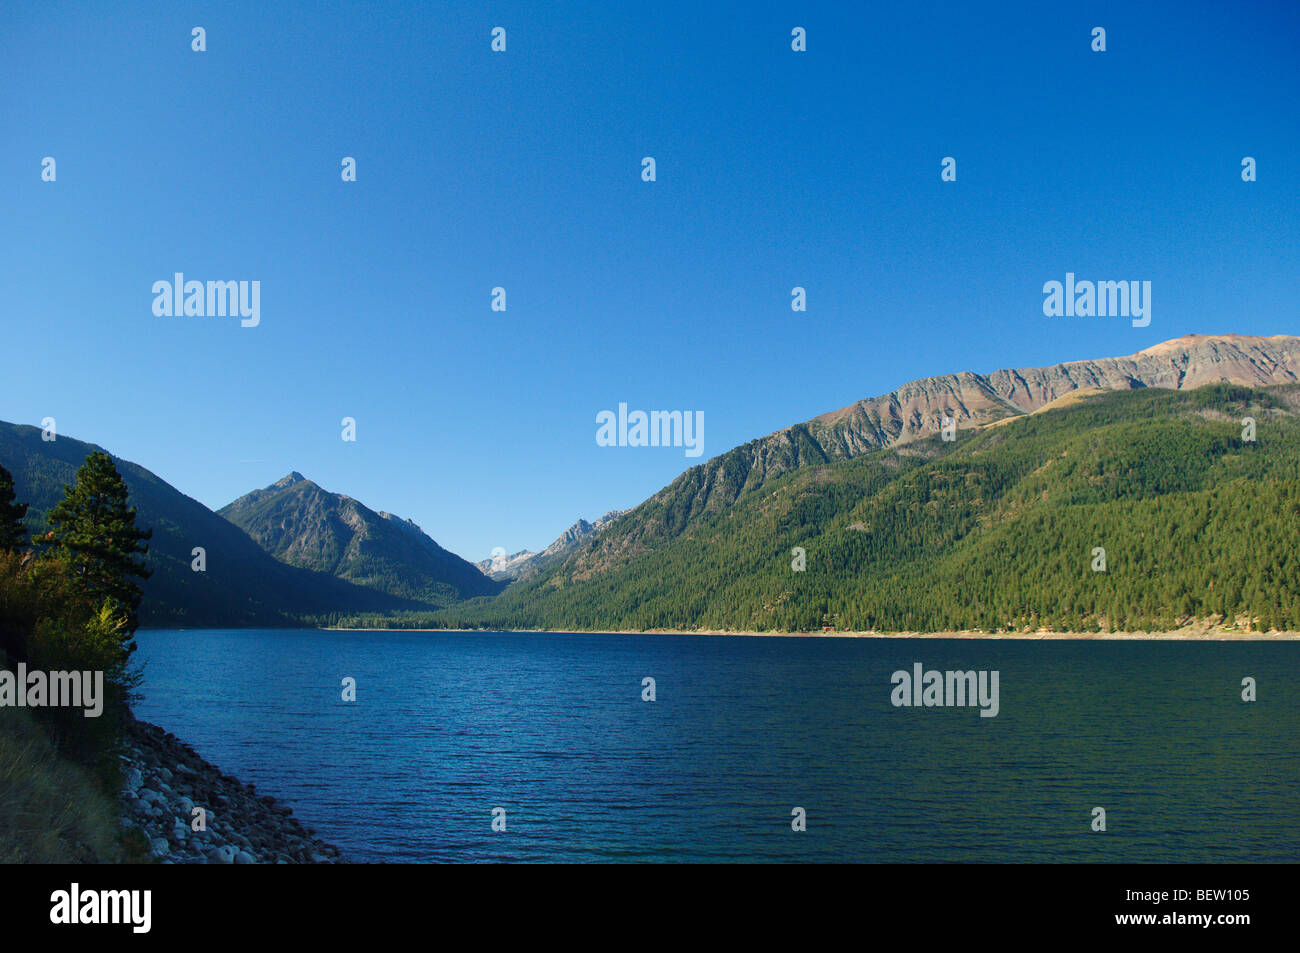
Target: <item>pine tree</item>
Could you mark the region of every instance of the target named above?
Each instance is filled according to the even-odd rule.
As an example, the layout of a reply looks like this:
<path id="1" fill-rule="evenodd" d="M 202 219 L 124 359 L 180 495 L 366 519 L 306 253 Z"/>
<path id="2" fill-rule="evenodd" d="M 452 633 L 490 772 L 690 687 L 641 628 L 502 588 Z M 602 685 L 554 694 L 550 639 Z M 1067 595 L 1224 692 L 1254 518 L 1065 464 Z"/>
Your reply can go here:
<path id="1" fill-rule="evenodd" d="M 152 536 L 152 530 L 143 531 L 135 527 L 136 509 L 127 506 L 128 490 L 109 456 L 101 451 L 93 451 L 78 472 L 75 486 L 65 488 L 65 498 L 48 514 L 54 541 L 64 556 L 73 574 L 97 603 L 110 598 L 128 617 L 128 631 L 133 633 L 138 623 L 137 612 L 141 598 L 141 589 L 130 577 L 146 579 L 152 574 L 136 557 L 146 554 L 149 547 L 142 542 Z"/>
<path id="2" fill-rule="evenodd" d="M 28 505 L 16 503 L 12 476 L 4 467 L 0 465 L 0 551 L 24 549 L 27 542 L 27 533 L 22 521 L 28 509 Z"/>

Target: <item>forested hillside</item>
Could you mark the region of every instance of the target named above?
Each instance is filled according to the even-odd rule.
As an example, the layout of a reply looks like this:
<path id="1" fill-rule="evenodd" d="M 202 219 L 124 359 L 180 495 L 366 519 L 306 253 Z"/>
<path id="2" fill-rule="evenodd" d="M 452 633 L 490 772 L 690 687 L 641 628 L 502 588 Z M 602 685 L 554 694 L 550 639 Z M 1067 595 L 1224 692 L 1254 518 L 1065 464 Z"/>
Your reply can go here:
<path id="1" fill-rule="evenodd" d="M 1148 389 L 1083 396 L 1073 404 L 958 433 L 955 443 L 932 438 L 827 465 L 806 467 L 739 494 L 732 507 L 693 513 L 663 493 L 629 513 L 555 569 L 492 600 L 475 600 L 436 616 L 408 617 L 409 623 L 585 629 L 877 630 L 1164 629 L 1217 616 L 1259 629 L 1300 629 L 1300 425 L 1294 412 L 1300 397 L 1295 384 L 1259 390 L 1221 383 L 1189 391 Z M 1242 439 L 1244 417 L 1256 420 L 1256 440 Z M 805 571 L 792 570 L 796 546 L 806 552 Z M 1094 570 L 1096 548 L 1105 549 L 1105 570 Z"/>
<path id="2" fill-rule="evenodd" d="M 743 494 L 763 488 L 769 481 L 802 468 L 859 458 L 888 447 L 899 446 L 939 434 L 946 418 L 960 431 L 1018 417 L 1079 393 L 1153 389 L 1193 390 L 1208 384 L 1229 383 L 1252 387 L 1278 386 L 1300 382 L 1300 337 L 1285 335 L 1266 337 L 1191 334 L 1152 346 L 1130 356 L 1066 362 L 1047 367 L 1004 369 L 983 375 L 968 371 L 913 380 L 884 395 L 862 400 L 736 447 L 686 471 L 647 503 L 659 506 L 664 525 L 648 524 L 644 528 L 649 534 L 672 533 L 686 521 L 707 512 L 724 510 Z M 639 536 L 609 532 L 598 568 L 643 551 Z"/>

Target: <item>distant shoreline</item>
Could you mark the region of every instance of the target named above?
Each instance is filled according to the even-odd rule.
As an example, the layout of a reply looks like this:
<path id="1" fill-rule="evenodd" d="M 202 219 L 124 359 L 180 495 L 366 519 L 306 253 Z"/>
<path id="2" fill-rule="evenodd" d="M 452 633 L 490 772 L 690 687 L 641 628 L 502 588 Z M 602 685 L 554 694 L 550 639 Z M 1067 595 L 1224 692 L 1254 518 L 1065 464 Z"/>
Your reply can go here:
<path id="1" fill-rule="evenodd" d="M 988 633 L 967 631 L 953 632 L 869 632 L 848 631 L 796 632 L 656 629 L 646 630 L 588 630 L 584 631 L 531 629 L 518 630 L 500 629 L 347 627 L 319 627 L 318 631 L 381 632 L 508 632 L 514 634 L 604 634 L 804 638 L 930 639 L 1094 641 L 1300 641 L 1300 632 L 1247 633 L 1193 627 L 1165 632 L 1122 632 L 1108 633 L 1036 632 Z"/>

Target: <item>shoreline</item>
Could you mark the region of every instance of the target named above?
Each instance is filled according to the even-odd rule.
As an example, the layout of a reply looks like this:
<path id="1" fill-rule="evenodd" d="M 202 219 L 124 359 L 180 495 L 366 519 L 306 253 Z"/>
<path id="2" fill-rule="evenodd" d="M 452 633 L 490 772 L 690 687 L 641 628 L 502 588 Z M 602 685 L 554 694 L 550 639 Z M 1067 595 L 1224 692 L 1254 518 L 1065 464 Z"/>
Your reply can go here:
<path id="1" fill-rule="evenodd" d="M 126 728 L 126 754 L 123 758 L 124 784 L 118 797 L 122 830 L 136 829 L 143 834 L 150 859 L 159 864 L 248 864 L 345 863 L 338 848 L 322 840 L 297 820 L 290 806 L 221 771 L 198 755 L 190 746 L 162 728 L 131 716 Z M 197 808 L 204 809 L 204 830 L 192 830 Z"/>
<path id="2" fill-rule="evenodd" d="M 403 627 L 357 627 L 329 626 L 316 627 L 317 631 L 374 632 L 425 632 L 448 633 L 501 632 L 513 634 L 583 634 L 811 638 L 915 639 L 1057 641 L 1231 641 L 1254 642 L 1277 641 L 1300 641 L 1300 632 L 1241 632 L 1193 626 L 1161 632 L 1060 632 L 1048 631 L 991 633 L 975 631 L 913 632 L 836 631 L 806 632 L 658 629 L 640 630 L 486 629 Z"/>

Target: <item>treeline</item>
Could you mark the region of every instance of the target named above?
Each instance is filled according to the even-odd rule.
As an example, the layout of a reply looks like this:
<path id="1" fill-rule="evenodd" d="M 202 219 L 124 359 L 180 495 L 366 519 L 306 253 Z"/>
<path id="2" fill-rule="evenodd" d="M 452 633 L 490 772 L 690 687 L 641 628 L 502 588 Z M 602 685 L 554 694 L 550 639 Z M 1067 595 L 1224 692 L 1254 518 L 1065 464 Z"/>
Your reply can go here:
<path id="1" fill-rule="evenodd" d="M 1197 620 L 1253 631 L 1300 630 L 1300 429 L 1292 408 L 1297 388 L 1258 390 L 1217 384 L 1187 392 L 1150 389 L 1099 395 L 1062 408 L 959 434 L 956 443 L 933 440 L 785 475 L 724 509 L 678 524 L 663 519 L 673 500 L 634 513 L 566 563 L 491 600 L 473 600 L 443 612 L 388 620 L 384 624 L 471 628 L 817 630 L 912 631 L 1053 629 L 1059 631 L 1168 630 Z M 625 554 L 601 568 L 602 550 Z M 795 571 L 796 547 L 803 550 L 804 571 Z M 1241 421 L 1255 419 L 1254 439 Z"/>

